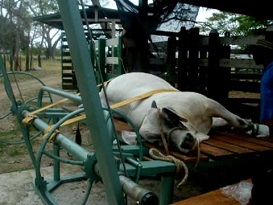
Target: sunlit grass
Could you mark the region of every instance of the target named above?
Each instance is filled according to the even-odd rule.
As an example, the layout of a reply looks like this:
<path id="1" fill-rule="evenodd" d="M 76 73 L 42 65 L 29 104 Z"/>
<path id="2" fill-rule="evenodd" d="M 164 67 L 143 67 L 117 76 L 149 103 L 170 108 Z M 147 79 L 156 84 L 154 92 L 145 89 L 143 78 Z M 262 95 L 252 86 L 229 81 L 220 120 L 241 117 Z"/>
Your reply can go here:
<path id="1" fill-rule="evenodd" d="M 61 75 L 61 62 L 60 58 L 56 58 L 54 59 L 46 59 L 42 60 L 42 65 L 40 70 L 31 70 L 27 72 L 32 75 L 33 75 L 38 78 L 45 77 L 45 76 L 54 74 L 62 76 Z M 16 77 L 11 75 L 10 76 L 10 81 L 12 82 L 16 80 L 22 80 L 24 81 L 29 79 L 29 76 L 25 75 L 16 75 Z M 25 60 L 23 57 L 21 60 L 21 70 L 18 71 L 26 72 L 25 69 Z M 38 60 L 36 59 L 34 59 L 32 68 L 38 67 Z M 6 68 L 7 72 L 10 72 L 10 68 L 8 62 L 6 62 Z M 4 83 L 3 82 L 3 78 L 0 78 L 0 84 Z"/>

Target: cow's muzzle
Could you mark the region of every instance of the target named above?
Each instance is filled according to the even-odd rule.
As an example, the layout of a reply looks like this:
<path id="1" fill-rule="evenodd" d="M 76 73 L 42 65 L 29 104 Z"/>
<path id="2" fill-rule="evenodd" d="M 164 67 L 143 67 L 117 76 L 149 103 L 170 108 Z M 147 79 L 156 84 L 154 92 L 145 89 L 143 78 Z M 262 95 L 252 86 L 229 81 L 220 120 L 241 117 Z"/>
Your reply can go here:
<path id="1" fill-rule="evenodd" d="M 173 145 L 178 148 L 178 150 L 185 154 L 190 152 L 191 151 L 195 149 L 196 145 L 196 139 L 193 134 L 186 130 L 185 130 L 182 128 L 177 127 L 169 131 L 168 136 Z"/>

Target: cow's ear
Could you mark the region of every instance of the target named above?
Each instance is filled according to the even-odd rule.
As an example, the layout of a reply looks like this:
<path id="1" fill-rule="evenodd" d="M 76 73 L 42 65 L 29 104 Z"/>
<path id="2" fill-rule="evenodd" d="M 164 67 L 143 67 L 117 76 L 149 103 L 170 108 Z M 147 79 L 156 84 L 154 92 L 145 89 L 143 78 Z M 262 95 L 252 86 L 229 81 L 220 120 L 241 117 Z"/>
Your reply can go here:
<path id="1" fill-rule="evenodd" d="M 169 107 L 165 107 L 163 108 L 162 109 L 162 114 L 166 117 L 171 121 L 178 121 L 187 122 L 188 120 L 180 116 L 176 111 Z"/>
<path id="2" fill-rule="evenodd" d="M 158 108 L 156 102 L 157 101 L 153 101 L 151 107 L 152 108 L 156 108 L 157 109 Z"/>

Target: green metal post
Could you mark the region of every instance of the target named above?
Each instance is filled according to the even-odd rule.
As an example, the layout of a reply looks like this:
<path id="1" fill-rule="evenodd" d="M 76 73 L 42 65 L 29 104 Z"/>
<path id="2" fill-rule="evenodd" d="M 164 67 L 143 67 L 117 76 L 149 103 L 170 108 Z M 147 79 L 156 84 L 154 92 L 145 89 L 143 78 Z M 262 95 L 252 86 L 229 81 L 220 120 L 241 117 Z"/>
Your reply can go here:
<path id="1" fill-rule="evenodd" d="M 173 194 L 174 180 L 173 176 L 169 174 L 163 174 L 161 177 L 161 181 L 160 190 L 161 194 L 160 195 L 160 205 L 164 205 L 172 203 Z M 172 190 L 169 189 L 171 188 Z"/>
<path id="2" fill-rule="evenodd" d="M 95 77 L 86 39 L 84 33 L 82 21 L 76 0 L 58 0 L 61 16 L 67 37 L 68 43 L 70 49 L 77 80 L 87 118 L 87 121 L 95 148 L 100 171 L 105 187 L 108 203 L 112 205 L 120 205 L 125 204 L 116 165 L 114 161 L 114 156 L 112 152 L 110 141 L 110 135 L 107 129 L 97 89 Z"/>
<path id="3" fill-rule="evenodd" d="M 105 71 L 105 57 L 106 53 L 105 52 L 106 40 L 104 39 L 99 39 L 98 42 L 98 61 L 99 67 L 97 67 L 101 69 L 101 71 L 102 79 L 107 80 L 108 80 L 106 73 L 109 73 Z M 102 83 L 101 81 L 100 83 Z"/>
<path id="4" fill-rule="evenodd" d="M 54 180 L 56 181 L 60 181 L 61 177 L 60 172 L 60 162 L 56 159 L 54 159 L 53 162 L 53 166 Z M 58 144 L 54 143 L 53 144 L 53 154 L 58 157 L 60 156 L 60 146 Z M 54 124 L 57 123 L 57 120 L 55 119 L 53 119 Z"/>
<path id="5" fill-rule="evenodd" d="M 123 46 L 122 42 L 122 38 L 120 37 L 118 37 L 117 53 L 118 59 L 118 75 L 124 74 L 125 72 L 123 67 L 122 56 L 122 44 Z"/>

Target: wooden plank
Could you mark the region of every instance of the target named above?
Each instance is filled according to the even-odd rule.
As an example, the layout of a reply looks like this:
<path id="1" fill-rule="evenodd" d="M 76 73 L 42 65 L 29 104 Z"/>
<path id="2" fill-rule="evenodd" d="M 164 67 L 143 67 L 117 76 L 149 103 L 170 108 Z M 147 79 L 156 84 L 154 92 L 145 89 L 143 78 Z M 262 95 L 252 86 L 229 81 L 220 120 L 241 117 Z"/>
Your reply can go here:
<path id="1" fill-rule="evenodd" d="M 119 38 L 110 38 L 112 39 L 107 39 L 106 42 L 106 46 L 117 46 L 119 42 Z"/>
<path id="2" fill-rule="evenodd" d="M 259 93 L 260 91 L 260 83 L 258 82 L 239 81 L 237 80 L 231 80 L 230 83 L 230 90 L 246 91 L 250 92 L 254 92 Z"/>
<path id="3" fill-rule="evenodd" d="M 237 36 L 225 37 L 221 37 L 220 40 L 220 44 L 237 45 L 248 45 L 253 44 L 259 39 L 263 39 L 265 38 L 264 35 L 250 35 L 245 37 Z M 201 36 L 200 39 L 200 45 L 208 45 L 209 43 L 209 41 L 208 36 Z"/>
<path id="4" fill-rule="evenodd" d="M 246 79 L 251 80 L 255 79 L 260 80 L 262 75 L 263 74 L 257 73 L 249 73 L 251 74 L 245 73 L 232 73 L 230 77 L 232 78 L 230 79 Z"/>
<path id="5" fill-rule="evenodd" d="M 177 202 L 176 202 L 171 205 L 240 205 L 240 202 L 236 201 L 234 198 L 228 197 L 222 193 L 220 189 L 219 189 L 203 194 L 193 197 Z"/>
<path id="6" fill-rule="evenodd" d="M 229 143 L 233 145 L 242 147 L 247 148 L 247 149 L 261 152 L 262 151 L 268 151 L 273 149 L 271 148 L 257 144 L 254 142 L 247 141 L 247 139 L 243 140 L 238 138 L 233 138 L 229 136 L 218 136 L 218 138 L 216 139 Z"/>
<path id="7" fill-rule="evenodd" d="M 120 133 L 124 130 L 129 131 L 133 131 L 131 127 L 125 122 L 121 120 L 115 119 L 114 118 L 115 127 L 117 132 Z"/>
<path id="8" fill-rule="evenodd" d="M 229 100 L 228 98 L 229 102 L 234 103 L 245 103 L 258 104 L 260 103 L 260 99 L 258 98 L 229 98 Z"/>
<path id="9" fill-rule="evenodd" d="M 233 155 L 233 153 L 229 151 L 221 149 L 222 148 L 215 147 L 208 144 L 204 142 L 203 141 L 200 145 L 200 147 L 201 153 L 202 153 L 209 156 L 214 157 L 218 157 L 229 156 Z"/>
<path id="10" fill-rule="evenodd" d="M 119 58 L 117 57 L 106 57 L 105 62 L 107 64 L 111 64 L 118 65 L 119 61 L 118 62 Z"/>
<path id="11" fill-rule="evenodd" d="M 170 205 L 241 205 L 241 203 L 231 196 L 228 196 L 223 193 L 220 188 L 215 190 L 214 190 L 207 193 L 195 196 L 192 197 L 172 204 Z M 251 179 L 248 179 L 243 181 L 242 182 L 250 182 L 251 184 Z M 240 182 L 239 182 L 232 185 L 230 186 L 237 186 Z"/>
<path id="12" fill-rule="evenodd" d="M 238 154 L 249 153 L 253 152 L 255 151 L 242 147 L 238 146 L 238 144 L 232 144 L 229 142 L 227 142 L 219 140 L 212 138 L 208 140 L 203 142 L 203 143 L 216 147 Z"/>
<path id="13" fill-rule="evenodd" d="M 262 69 L 262 67 L 255 64 L 254 60 L 250 59 L 223 59 L 223 58 L 219 60 L 219 67 L 230 67 L 247 68 Z M 208 65 L 208 59 L 206 58 L 202 59 L 199 59 L 198 64 L 199 62 L 199 66 L 203 67 L 207 67 Z"/>
<path id="14" fill-rule="evenodd" d="M 228 132 L 224 132 L 221 134 L 225 134 L 224 135 L 229 137 L 238 139 L 243 140 L 249 142 L 255 143 L 255 144 L 270 148 L 271 148 L 272 151 L 273 149 L 273 139 L 269 138 L 258 138 L 252 137 L 242 134 Z"/>

